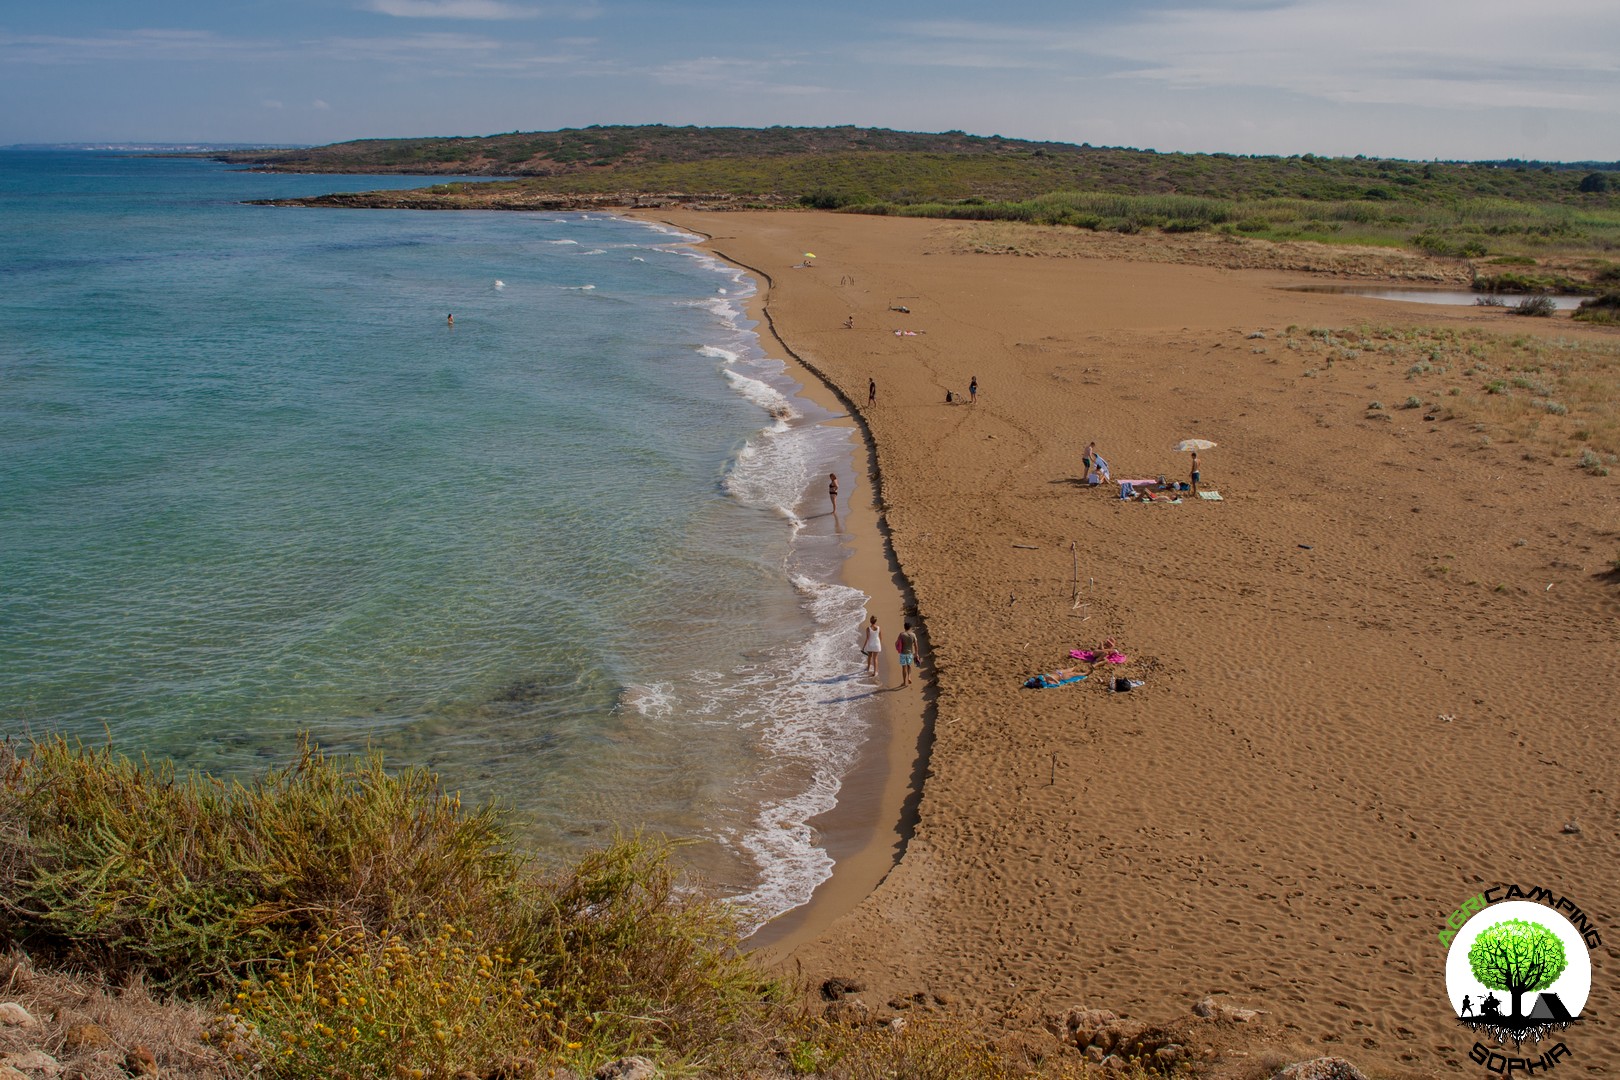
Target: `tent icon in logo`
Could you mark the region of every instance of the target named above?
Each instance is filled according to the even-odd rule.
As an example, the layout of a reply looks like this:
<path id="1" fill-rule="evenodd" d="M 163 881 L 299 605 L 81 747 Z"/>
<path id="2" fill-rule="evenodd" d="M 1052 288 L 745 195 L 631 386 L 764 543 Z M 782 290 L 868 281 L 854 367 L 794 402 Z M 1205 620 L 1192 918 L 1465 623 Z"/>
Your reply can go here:
<path id="1" fill-rule="evenodd" d="M 1541 993 L 1534 1007 L 1528 1015 L 1528 1019 L 1547 1024 L 1567 1024 L 1575 1020 L 1556 993 Z"/>

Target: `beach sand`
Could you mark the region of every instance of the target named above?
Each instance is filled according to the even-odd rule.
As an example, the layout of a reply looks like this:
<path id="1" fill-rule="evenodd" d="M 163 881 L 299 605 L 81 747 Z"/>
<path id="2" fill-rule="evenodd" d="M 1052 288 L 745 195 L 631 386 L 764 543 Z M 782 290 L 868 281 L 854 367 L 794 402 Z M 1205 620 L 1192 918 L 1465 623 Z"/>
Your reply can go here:
<path id="1" fill-rule="evenodd" d="M 1620 712 L 1620 478 L 1593 476 L 1531 444 L 1486 440 L 1468 423 L 1396 403 L 1465 380 L 1455 371 L 1414 390 L 1405 362 L 1353 348 L 1314 369 L 1284 343 L 1313 327 L 1440 326 L 1562 337 L 1606 335 L 1569 323 L 1284 289 L 1309 279 L 1285 261 L 1211 256 L 1180 265 L 1146 241 L 1034 258 L 971 249 L 1041 249 L 1040 237 L 934 221 L 807 213 L 679 213 L 667 219 L 712 237 L 707 249 L 770 277 L 765 304 L 775 334 L 856 409 L 874 447 L 883 529 L 926 631 L 928 685 L 890 707 L 901 725 L 876 757 L 887 776 L 858 783 L 869 822 L 848 819 L 847 858 L 808 910 L 762 936 L 768 954 L 809 979 L 855 978 L 875 1005 L 916 993 L 940 995 L 969 1021 L 1013 1037 L 1078 1004 L 1154 1022 L 1180 1021 L 1206 995 L 1262 1011 L 1237 1041 L 1295 1057 L 1341 1054 L 1377 1076 L 1455 1076 L 1474 1040 L 1450 1016 L 1438 932 L 1463 900 L 1499 882 L 1546 887 L 1577 902 L 1608 943 L 1595 949 L 1589 1014 L 1565 1035 L 1577 1073 L 1619 1062 L 1620 781 L 1609 731 Z M 1116 476 L 1186 478 L 1188 459 L 1170 447 L 1191 436 L 1219 444 L 1201 455 L 1203 482 L 1224 500 L 1134 505 L 1080 483 L 1082 449 L 1094 439 Z M 1022 681 L 1107 638 L 1118 641 L 1139 690 L 1110 695 L 1100 675 L 1061 690 L 1025 691 Z M 920 747 L 928 752 L 914 832 L 891 872 L 900 812 Z M 1423 279 L 1423 267 L 1377 268 L 1360 274 Z M 945 403 L 977 375 L 978 404 Z M 866 575 L 887 576 L 882 552 L 867 552 Z M 865 408 L 867 377 L 879 383 L 878 407 Z"/>

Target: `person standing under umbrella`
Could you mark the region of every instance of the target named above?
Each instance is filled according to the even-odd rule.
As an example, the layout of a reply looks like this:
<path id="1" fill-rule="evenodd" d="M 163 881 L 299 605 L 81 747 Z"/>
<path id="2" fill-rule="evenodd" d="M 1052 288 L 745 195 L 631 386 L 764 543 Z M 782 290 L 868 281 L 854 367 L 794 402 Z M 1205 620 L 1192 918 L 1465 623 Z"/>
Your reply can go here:
<path id="1" fill-rule="evenodd" d="M 1191 491 L 1194 497 L 1198 497 L 1200 478 L 1200 470 L 1198 454 L 1196 450 L 1191 452 Z"/>

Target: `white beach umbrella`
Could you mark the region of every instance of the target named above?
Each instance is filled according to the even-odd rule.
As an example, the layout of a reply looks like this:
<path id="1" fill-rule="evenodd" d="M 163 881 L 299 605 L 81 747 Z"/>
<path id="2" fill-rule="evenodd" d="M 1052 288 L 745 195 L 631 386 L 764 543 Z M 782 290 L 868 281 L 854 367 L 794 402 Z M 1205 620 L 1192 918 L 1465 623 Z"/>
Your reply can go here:
<path id="1" fill-rule="evenodd" d="M 1205 450 L 1215 448 L 1217 444 L 1213 441 L 1201 439 L 1186 439 L 1176 444 L 1173 449 L 1177 452 L 1185 452 Z"/>

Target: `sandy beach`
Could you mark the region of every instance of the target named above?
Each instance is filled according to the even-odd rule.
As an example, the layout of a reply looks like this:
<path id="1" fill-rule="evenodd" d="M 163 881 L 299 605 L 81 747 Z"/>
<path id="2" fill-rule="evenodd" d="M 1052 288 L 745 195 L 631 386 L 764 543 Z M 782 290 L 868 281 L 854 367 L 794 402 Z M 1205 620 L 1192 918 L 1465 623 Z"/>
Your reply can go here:
<path id="1" fill-rule="evenodd" d="M 968 224 L 824 214 L 676 212 L 666 219 L 712 237 L 707 249 L 761 273 L 770 329 L 855 411 L 871 442 L 886 552 L 866 551 L 862 571 L 914 603 L 926 636 L 925 687 L 893 695 L 881 771 L 851 787 L 846 853 L 831 883 L 766 944 L 808 979 L 855 978 L 874 1004 L 923 992 L 1009 1039 L 1043 1037 L 1045 1018 L 1083 1004 L 1157 1024 L 1183 1020 L 1208 995 L 1261 1012 L 1230 1041 L 1231 1054 L 1344 1055 L 1374 1076 L 1456 1076 L 1472 1041 L 1450 1016 L 1438 930 L 1461 900 L 1499 882 L 1549 887 L 1579 902 L 1607 939 L 1620 905 L 1620 781 L 1608 732 L 1620 711 L 1620 477 L 1592 475 L 1533 439 L 1494 438 L 1443 408 L 1448 386 L 1466 381 L 1454 363 L 1424 374 L 1364 328 L 1432 327 L 1614 342 L 1616 334 L 1556 321 L 1287 289 L 1314 279 L 1286 260 L 1221 252 L 1162 262 L 1163 248 L 1102 238 L 1093 249 L 1026 256 L 1049 241 Z M 1171 446 L 1195 436 L 1218 444 L 1201 455 L 1203 485 L 1223 498 L 1143 505 L 1082 483 L 1081 454 L 1093 439 L 1118 477 L 1185 478 L 1190 461 Z M 1574 1075 L 1620 1060 L 1620 966 L 1609 943 L 1594 950 L 1590 1014 L 1568 1036 Z M 1102 674 L 1060 689 L 1023 690 L 1023 680 L 1111 637 L 1130 659 L 1121 669 L 1142 686 L 1111 695 Z M 1367 258 L 1339 270 L 1364 279 L 1445 280 L 1427 268 Z M 897 823 L 921 749 L 928 752 L 914 824 Z M 1362 330 L 1323 355 L 1310 329 Z M 977 404 L 948 403 L 976 377 Z M 876 408 L 865 407 L 868 377 L 880 387 Z"/>

